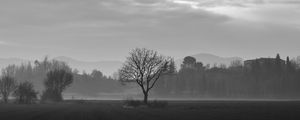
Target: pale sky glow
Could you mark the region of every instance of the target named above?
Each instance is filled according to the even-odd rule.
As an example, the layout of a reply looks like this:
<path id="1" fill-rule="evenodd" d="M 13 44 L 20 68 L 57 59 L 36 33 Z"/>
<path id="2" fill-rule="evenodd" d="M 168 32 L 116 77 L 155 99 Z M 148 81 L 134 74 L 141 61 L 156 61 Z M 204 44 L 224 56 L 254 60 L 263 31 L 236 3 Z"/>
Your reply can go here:
<path id="1" fill-rule="evenodd" d="M 252 12 L 252 8 L 245 8 L 233 6 L 217 6 L 215 7 L 207 7 L 202 9 L 218 14 L 225 15 L 226 15 L 230 17 L 238 19 L 252 21 L 256 21 L 260 19 L 252 13 L 250 12 Z"/>
<path id="2" fill-rule="evenodd" d="M 3 41 L 0 41 L 0 45 L 6 45 L 7 43 Z"/>
<path id="3" fill-rule="evenodd" d="M 10 41 L 0 41 L 0 47 L 1 45 L 4 46 L 17 46 L 17 44 L 9 42 Z"/>
<path id="4" fill-rule="evenodd" d="M 258 21 L 262 22 L 265 21 L 269 22 L 271 18 L 273 22 L 277 21 L 278 22 L 284 23 L 289 22 L 296 22 L 300 23 L 299 21 L 300 17 L 299 6 L 298 4 L 292 4 L 287 2 L 287 0 L 282 1 L 278 0 L 271 1 L 271 0 L 267 1 L 267 0 L 263 1 L 263 0 L 229 0 L 220 0 L 217 2 L 213 0 L 170 0 L 168 1 L 182 5 L 186 5 L 190 6 L 190 8 L 197 10 L 205 10 L 214 13 L 222 15 L 224 15 L 237 19 L 256 22 Z M 286 21 L 281 21 L 285 19 Z M 292 10 L 296 10 L 297 11 L 292 11 Z M 299 0 L 295 0 L 293 1 L 297 1 Z M 289 18 L 294 17 L 291 19 Z"/>
<path id="5" fill-rule="evenodd" d="M 107 60 L 124 60 L 129 51 L 133 48 L 138 47 L 145 47 L 157 50 L 165 54 L 176 58 L 180 58 L 188 55 L 200 53 L 209 53 L 225 57 L 238 56 L 245 58 L 251 58 L 269 56 L 275 56 L 276 52 L 284 55 L 295 56 L 300 55 L 300 33 L 300 0 L 83 0 L 11 0 L 9 1 L 0 1 L 0 53 L 2 58 L 15 57 L 30 59 L 40 58 L 46 55 L 53 56 L 67 56 L 82 60 L 92 61 Z"/>
<path id="6" fill-rule="evenodd" d="M 171 2 L 178 4 L 187 5 L 194 9 L 199 9 L 199 6 L 197 6 L 201 3 L 195 1 L 191 1 L 181 0 L 168 0 Z"/>

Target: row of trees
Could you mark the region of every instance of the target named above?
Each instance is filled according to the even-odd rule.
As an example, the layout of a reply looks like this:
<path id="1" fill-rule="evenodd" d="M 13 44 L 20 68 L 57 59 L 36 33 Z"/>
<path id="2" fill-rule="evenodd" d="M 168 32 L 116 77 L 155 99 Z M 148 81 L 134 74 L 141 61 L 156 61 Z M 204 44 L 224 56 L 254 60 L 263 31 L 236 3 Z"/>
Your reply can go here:
<path id="1" fill-rule="evenodd" d="M 178 72 L 177 72 L 173 61 L 168 71 L 164 72 L 157 86 L 154 90 L 156 94 L 170 97 L 179 95 L 206 98 L 296 98 L 300 98 L 300 70 L 299 61 L 291 60 L 287 57 L 286 61 L 282 60 L 278 54 L 275 58 L 262 58 L 253 60 L 245 61 L 245 65 L 240 61 L 233 61 L 229 68 L 224 65 L 210 67 L 209 65 L 204 66 L 201 62 L 197 62 L 195 58 L 189 56 L 185 58 Z"/>
<path id="2" fill-rule="evenodd" d="M 19 83 L 12 77 L 8 74 L 4 74 L 0 80 L 0 94 L 2 97 L 4 103 L 8 103 L 8 98 L 12 95 L 16 98 L 16 102 L 18 103 L 25 104 L 30 104 L 36 101 L 38 92 L 34 89 L 34 87 L 32 83 L 27 81 Z M 48 72 L 47 77 L 44 82 L 45 88 L 46 88 L 41 97 L 42 102 L 43 101 L 49 101 L 58 102 L 63 100 L 62 96 L 62 92 L 72 83 L 73 79 L 73 78 L 72 74 L 66 72 L 66 71 L 62 69 L 59 69 Z"/>
<path id="3" fill-rule="evenodd" d="M 35 67 L 30 66 L 32 64 L 18 66 L 14 65 L 10 65 L 2 70 L 2 76 L 0 80 L 0 90 L 3 101 L 6 103 L 8 102 L 8 99 L 11 95 L 16 98 L 16 103 L 24 103 L 28 104 L 34 102 L 38 97 L 38 93 L 42 93 L 41 95 L 41 101 L 62 101 L 62 93 L 73 81 L 73 75 L 70 68 L 65 63 L 53 60 L 54 61 L 49 61 L 46 57 L 43 62 L 35 61 Z M 37 79 L 39 81 L 33 81 Z M 42 92 L 41 88 L 44 88 Z"/>
<path id="4" fill-rule="evenodd" d="M 31 82 L 27 81 L 19 83 L 11 76 L 10 75 L 6 73 L 1 73 L 3 74 L 0 80 L 0 94 L 2 97 L 4 103 L 8 103 L 8 99 L 12 94 L 14 98 L 15 97 L 17 103 L 26 104 L 30 104 L 34 102 L 38 99 L 37 98 L 38 92 L 34 89 L 34 85 Z M 47 75 L 47 77 L 44 82 L 45 88 L 46 88 L 41 97 L 42 102 L 43 101 L 49 101 L 58 102 L 63 100 L 62 96 L 62 92 L 71 84 L 73 80 L 73 76 L 69 73 L 62 69 L 54 69 L 56 70 L 49 71 Z"/>
<path id="5" fill-rule="evenodd" d="M 16 83 L 15 78 L 21 81 L 25 79 L 31 80 L 33 82 L 25 82 L 20 84 L 19 87 L 21 89 L 16 90 L 16 98 L 23 100 L 18 100 L 20 103 L 24 101 L 29 101 L 36 98 L 37 93 L 33 88 L 33 83 L 37 85 L 38 92 L 42 90 L 41 84 L 41 80 L 46 77 L 47 78 L 43 81 L 44 85 L 44 91 L 42 92 L 41 99 L 43 101 L 52 101 L 57 102 L 63 100 L 62 93 L 73 81 L 74 77 L 81 79 L 77 81 L 82 86 L 87 83 L 93 83 L 88 85 L 84 89 L 88 88 L 91 90 L 92 85 L 102 85 L 100 84 L 94 84 L 101 82 L 109 82 L 110 84 L 102 84 L 106 86 L 117 81 L 109 77 L 104 76 L 100 71 L 94 70 L 91 74 L 87 74 L 79 75 L 77 70 L 72 71 L 72 70 L 67 64 L 55 60 L 49 61 L 47 57 L 42 61 L 35 61 L 35 65 L 32 67 L 30 63 L 26 65 L 17 66 L 13 65 L 8 66 L 5 70 L 7 74 L 7 80 L 5 76 L 2 81 L 0 86 L 3 91 L 2 97 L 6 103 L 11 92 L 15 90 Z M 155 51 L 145 49 L 141 49 L 137 48 L 131 52 L 126 62 L 120 71 L 119 70 L 120 80 L 123 82 L 135 81 L 142 89 L 144 96 L 144 103 L 147 103 L 149 91 L 153 88 L 155 84 L 159 79 L 162 74 L 167 68 L 169 61 L 165 56 L 160 55 Z M 29 91 L 25 97 L 24 93 L 25 91 Z M 100 80 L 104 78 L 104 81 Z M 110 87 L 109 89 L 114 89 Z M 28 100 L 29 97 L 31 100 Z"/>
<path id="6" fill-rule="evenodd" d="M 275 58 L 264 58 L 246 61 L 244 65 L 241 61 L 233 61 L 229 68 L 224 65 L 210 67 L 210 65 L 204 65 L 191 56 L 185 57 L 180 69 L 177 71 L 174 60 L 169 57 L 164 56 L 155 51 L 142 48 L 137 48 L 130 52 L 123 66 L 118 73 L 118 78 L 122 83 L 131 82 L 135 83 L 140 87 L 144 97 L 144 103 L 148 104 L 148 95 L 153 88 L 155 94 L 169 97 L 176 96 L 183 96 L 207 98 L 285 98 L 300 97 L 300 69 L 299 62 L 291 61 L 288 57 L 285 62 L 278 54 Z M 3 100 L 7 103 L 8 96 L 13 92 L 20 103 L 32 101 L 30 98 L 36 98 L 36 91 L 42 93 L 41 98 L 44 101 L 59 101 L 63 100 L 62 92 L 73 83 L 74 83 L 69 90 L 73 92 L 79 93 L 83 91 L 84 94 L 91 93 L 98 93 L 105 89 L 108 91 L 121 92 L 124 87 L 118 85 L 118 81 L 109 77 L 104 76 L 100 71 L 95 70 L 90 74 L 78 74 L 77 70 L 72 70 L 66 63 L 54 60 L 50 61 L 46 58 L 42 61 L 35 61 L 34 66 L 30 64 L 18 66 L 11 65 L 4 69 L 0 83 L 0 90 Z M 20 83 L 18 86 L 16 80 Z"/>
<path id="7" fill-rule="evenodd" d="M 118 81 L 110 77 L 105 76 L 101 71 L 97 70 L 93 70 L 90 74 L 86 73 L 80 74 L 77 69 L 73 69 L 64 62 L 59 61 L 55 60 L 50 60 L 46 57 L 40 61 L 37 60 L 33 63 L 35 64 L 29 63 L 18 65 L 10 65 L 3 69 L 9 76 L 19 83 L 27 82 L 32 84 L 34 89 L 39 93 L 38 98 L 40 95 L 43 99 L 43 93 L 48 94 L 50 97 L 52 93 L 48 92 L 51 89 L 45 86 L 45 79 L 50 76 L 48 75 L 50 71 L 58 70 L 62 70 L 66 72 L 67 76 L 72 76 L 73 80 L 72 81 L 72 86 L 69 85 L 69 87 L 66 91 L 69 97 L 73 96 L 77 98 L 81 96 L 97 96 L 100 92 L 110 93 L 114 93 L 124 91 L 122 90 L 126 87 L 121 85 Z M 62 78 L 62 75 L 56 73 L 52 73 L 56 75 Z M 61 95 L 58 95 L 57 100 L 61 99 Z M 66 73 L 61 73 L 64 74 Z"/>

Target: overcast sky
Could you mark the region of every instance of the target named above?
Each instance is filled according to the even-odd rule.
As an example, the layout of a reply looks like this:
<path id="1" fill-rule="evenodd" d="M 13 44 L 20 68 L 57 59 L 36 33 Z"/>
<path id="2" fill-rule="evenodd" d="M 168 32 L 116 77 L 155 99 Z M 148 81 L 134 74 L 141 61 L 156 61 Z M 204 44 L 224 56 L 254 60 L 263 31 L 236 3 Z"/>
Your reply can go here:
<path id="1" fill-rule="evenodd" d="M 130 50 L 136 47 L 144 47 L 156 50 L 166 55 L 177 58 L 198 53 L 209 53 L 225 57 L 238 56 L 246 59 L 250 58 L 274 56 L 280 52 L 283 56 L 296 56 L 300 55 L 300 0 L 0 0 L 0 58 L 14 57 L 30 59 L 40 58 L 46 55 L 51 57 L 60 56 L 67 56 L 82 60 L 90 61 L 109 60 L 124 60 Z"/>

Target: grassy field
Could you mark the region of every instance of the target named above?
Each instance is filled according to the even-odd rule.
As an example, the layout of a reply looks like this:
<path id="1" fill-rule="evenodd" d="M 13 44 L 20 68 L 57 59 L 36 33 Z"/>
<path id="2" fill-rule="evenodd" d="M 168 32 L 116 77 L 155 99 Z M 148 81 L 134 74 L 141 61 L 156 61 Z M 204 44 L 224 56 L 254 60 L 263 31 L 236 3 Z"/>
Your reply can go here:
<path id="1" fill-rule="evenodd" d="M 176 120 L 246 120 L 300 120 L 300 102 L 291 102 L 286 101 L 284 102 L 274 101 L 270 102 L 264 101 L 193 101 L 195 102 L 187 101 L 170 101 L 168 107 L 164 108 L 123 108 L 121 101 L 88 101 L 83 104 L 78 102 L 70 101 L 69 102 L 57 104 L 40 104 L 30 105 L 0 104 L 0 120 Z"/>

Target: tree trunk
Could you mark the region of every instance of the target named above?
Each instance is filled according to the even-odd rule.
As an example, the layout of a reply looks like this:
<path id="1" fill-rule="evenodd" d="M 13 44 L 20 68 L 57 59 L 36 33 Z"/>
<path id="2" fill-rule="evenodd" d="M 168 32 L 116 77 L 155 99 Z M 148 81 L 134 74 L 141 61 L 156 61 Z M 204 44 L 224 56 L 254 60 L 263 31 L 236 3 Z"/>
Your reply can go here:
<path id="1" fill-rule="evenodd" d="M 146 91 L 144 94 L 144 104 L 146 104 L 147 106 L 148 102 L 148 93 Z"/>

